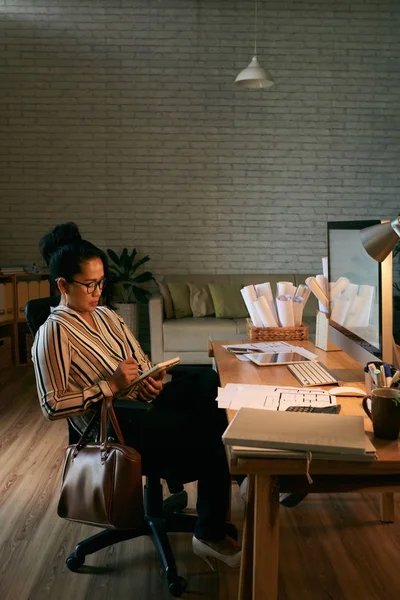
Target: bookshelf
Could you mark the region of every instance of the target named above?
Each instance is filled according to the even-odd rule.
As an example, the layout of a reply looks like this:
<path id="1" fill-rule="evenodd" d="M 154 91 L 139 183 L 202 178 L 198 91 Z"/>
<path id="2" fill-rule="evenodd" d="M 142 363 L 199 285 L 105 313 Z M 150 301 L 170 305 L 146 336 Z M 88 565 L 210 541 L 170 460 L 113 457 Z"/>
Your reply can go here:
<path id="1" fill-rule="evenodd" d="M 28 364 L 28 357 L 24 360 L 26 337 L 29 332 L 24 311 L 25 304 L 30 299 L 34 299 L 28 296 L 29 286 L 24 292 L 25 296 L 20 298 L 18 293 L 20 290 L 20 296 L 22 296 L 22 290 L 17 284 L 21 282 L 34 282 L 49 281 L 49 275 L 47 272 L 37 273 L 16 273 L 4 274 L 0 272 L 0 284 L 11 283 L 12 313 L 11 317 L 7 318 L 7 311 L 4 319 L 0 321 L 0 338 L 11 337 L 12 354 L 13 364 L 19 366 Z M 40 293 L 36 293 L 34 297 L 40 297 Z"/>

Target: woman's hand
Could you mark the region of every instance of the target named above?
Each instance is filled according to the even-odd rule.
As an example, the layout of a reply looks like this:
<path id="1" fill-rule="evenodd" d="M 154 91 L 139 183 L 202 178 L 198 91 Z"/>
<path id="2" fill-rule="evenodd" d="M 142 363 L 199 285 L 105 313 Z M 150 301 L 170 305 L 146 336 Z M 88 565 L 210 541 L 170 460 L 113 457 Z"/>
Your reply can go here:
<path id="1" fill-rule="evenodd" d="M 149 376 L 138 384 L 138 394 L 139 398 L 148 402 L 153 401 L 161 392 L 163 388 L 162 380 L 164 377 L 166 371 L 162 370 L 153 377 Z"/>
<path id="2" fill-rule="evenodd" d="M 139 367 L 137 362 L 134 358 L 130 358 L 120 362 L 116 370 L 110 379 L 108 379 L 108 383 L 110 387 L 114 394 L 123 389 L 127 387 L 138 377 L 139 373 Z"/>

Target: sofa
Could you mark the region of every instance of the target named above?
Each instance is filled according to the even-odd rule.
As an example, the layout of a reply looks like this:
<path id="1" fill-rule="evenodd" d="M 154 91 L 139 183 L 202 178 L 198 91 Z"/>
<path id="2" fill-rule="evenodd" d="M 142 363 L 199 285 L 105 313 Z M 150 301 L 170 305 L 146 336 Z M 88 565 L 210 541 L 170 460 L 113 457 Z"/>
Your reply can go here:
<path id="1" fill-rule="evenodd" d="M 181 318 L 167 318 L 165 305 L 166 300 L 161 293 L 154 293 L 149 302 L 150 341 L 151 347 L 151 358 L 154 364 L 179 355 L 182 364 L 208 364 L 212 362 L 207 353 L 209 339 L 239 339 L 240 333 L 246 340 L 246 319 L 244 315 L 239 318 L 217 318 L 213 316 L 196 317 L 188 316 Z M 304 284 L 305 280 L 311 274 L 250 274 L 194 275 L 190 274 L 165 276 L 160 284 L 160 290 L 170 283 L 192 283 L 201 285 L 216 284 L 220 286 L 233 285 L 240 287 L 270 281 L 274 295 L 276 283 L 280 281 L 289 281 L 297 285 Z M 317 303 L 312 294 L 305 307 L 303 315 L 303 322 L 313 330 L 315 326 Z"/>

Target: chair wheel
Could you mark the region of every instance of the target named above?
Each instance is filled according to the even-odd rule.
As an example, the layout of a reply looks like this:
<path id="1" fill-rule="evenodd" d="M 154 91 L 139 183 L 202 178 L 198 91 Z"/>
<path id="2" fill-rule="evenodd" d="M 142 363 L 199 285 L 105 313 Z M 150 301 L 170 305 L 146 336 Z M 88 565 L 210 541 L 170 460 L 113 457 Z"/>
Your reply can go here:
<path id="1" fill-rule="evenodd" d="M 85 561 L 85 557 L 78 557 L 73 553 L 67 558 L 66 563 L 68 569 L 73 572 L 77 572 L 79 568 L 83 565 Z"/>
<path id="2" fill-rule="evenodd" d="M 171 594 L 175 597 L 180 597 L 185 590 L 187 586 L 187 582 L 183 577 L 177 576 L 173 581 L 169 582 L 169 590 Z"/>

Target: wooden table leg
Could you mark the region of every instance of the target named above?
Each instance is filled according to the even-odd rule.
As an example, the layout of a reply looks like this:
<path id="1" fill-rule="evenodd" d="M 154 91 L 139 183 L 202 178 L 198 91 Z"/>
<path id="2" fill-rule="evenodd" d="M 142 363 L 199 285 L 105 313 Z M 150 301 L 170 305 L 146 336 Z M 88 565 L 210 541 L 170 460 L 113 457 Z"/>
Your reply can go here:
<path id="1" fill-rule="evenodd" d="M 253 554 L 254 511 L 254 499 L 255 479 L 254 475 L 249 475 L 248 478 L 247 493 L 245 517 L 244 522 L 242 542 L 242 553 L 240 569 L 239 586 L 238 600 L 252 600 L 252 576 Z"/>
<path id="2" fill-rule="evenodd" d="M 275 478 L 267 475 L 256 475 L 255 486 L 254 541 L 253 576 L 253 591 L 252 600 L 278 600 L 278 574 L 279 552 L 279 487 Z"/>
<path id="3" fill-rule="evenodd" d="M 394 494 L 391 492 L 386 492 L 381 494 L 381 521 L 385 523 L 390 523 L 394 522 Z"/>

